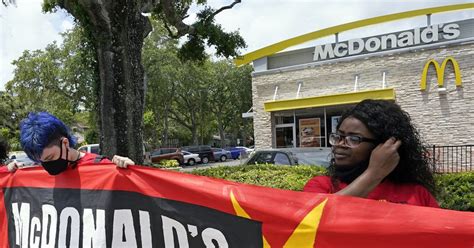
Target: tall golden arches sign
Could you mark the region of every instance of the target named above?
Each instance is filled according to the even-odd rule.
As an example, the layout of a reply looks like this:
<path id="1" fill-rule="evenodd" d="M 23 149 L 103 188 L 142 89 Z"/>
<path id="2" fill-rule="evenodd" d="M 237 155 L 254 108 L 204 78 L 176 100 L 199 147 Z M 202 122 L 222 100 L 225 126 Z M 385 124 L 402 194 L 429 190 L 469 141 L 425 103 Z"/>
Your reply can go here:
<path id="1" fill-rule="evenodd" d="M 422 75 L 420 83 L 420 90 L 424 91 L 426 89 L 428 69 L 432 63 L 436 72 L 438 83 L 438 87 L 444 87 L 444 76 L 446 67 L 448 62 L 451 62 L 453 69 L 455 77 L 455 83 L 456 87 L 461 87 L 462 85 L 461 73 L 459 65 L 457 61 L 452 57 L 447 57 L 442 63 L 440 67 L 439 63 L 434 59 L 432 59 L 427 62 L 426 63 L 422 72 Z"/>
<path id="2" fill-rule="evenodd" d="M 235 64 L 239 66 L 242 65 L 247 64 L 257 59 L 268 56 L 285 49 L 305 42 L 328 36 L 334 34 L 366 26 L 388 22 L 418 16 L 443 12 L 455 11 L 474 8 L 474 3 L 469 3 L 465 4 L 460 4 L 428 8 L 392 14 L 375 17 L 357 21 L 335 26 L 323 29 L 305 34 L 282 41 L 249 53 L 239 57 L 234 60 Z"/>

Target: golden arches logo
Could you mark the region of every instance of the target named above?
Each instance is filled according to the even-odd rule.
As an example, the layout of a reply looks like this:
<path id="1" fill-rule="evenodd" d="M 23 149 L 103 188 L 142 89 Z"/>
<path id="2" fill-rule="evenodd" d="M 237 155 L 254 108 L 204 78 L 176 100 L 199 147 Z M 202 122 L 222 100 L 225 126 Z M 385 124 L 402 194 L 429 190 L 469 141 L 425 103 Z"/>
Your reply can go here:
<path id="1" fill-rule="evenodd" d="M 314 247 L 316 239 L 317 232 L 324 208 L 328 200 L 326 199 L 317 205 L 307 214 L 293 231 L 291 235 L 285 243 L 284 248 L 310 248 Z M 230 198 L 235 212 L 237 216 L 243 217 L 248 219 L 252 219 L 248 213 L 244 210 L 237 200 L 232 191 L 230 193 Z M 271 248 L 271 245 L 263 235 L 263 248 Z"/>
<path id="2" fill-rule="evenodd" d="M 451 62 L 455 76 L 455 83 L 456 87 L 461 87 L 462 85 L 461 73 L 459 65 L 457 61 L 452 57 L 447 57 L 442 63 L 440 67 L 439 63 L 434 59 L 432 59 L 427 62 L 426 63 L 423 70 L 421 79 L 420 84 L 420 88 L 422 91 L 426 90 L 426 86 L 427 76 L 430 65 L 433 65 L 435 69 L 437 77 L 438 83 L 438 87 L 444 87 L 444 82 L 445 70 L 448 62 Z"/>

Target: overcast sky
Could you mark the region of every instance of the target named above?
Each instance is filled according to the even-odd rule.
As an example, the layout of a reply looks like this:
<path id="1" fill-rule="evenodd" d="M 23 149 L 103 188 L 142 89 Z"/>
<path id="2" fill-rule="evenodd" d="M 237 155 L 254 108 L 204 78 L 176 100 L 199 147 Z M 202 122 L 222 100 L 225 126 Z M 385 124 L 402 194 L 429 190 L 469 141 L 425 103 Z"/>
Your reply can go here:
<path id="1" fill-rule="evenodd" d="M 217 15 L 216 20 L 228 31 L 238 30 L 249 46 L 241 52 L 244 54 L 286 39 L 324 28 L 372 17 L 417 9 L 463 3 L 472 3 L 472 0 L 442 0 L 436 1 L 408 0 L 389 1 L 385 0 L 255 0 L 244 0 L 232 9 L 224 11 Z M 17 6 L 0 7 L 0 90 L 4 89 L 5 83 L 13 78 L 14 67 L 10 63 L 19 57 L 25 49 L 31 50 L 42 49 L 48 44 L 55 40 L 61 43 L 60 33 L 73 26 L 73 20 L 67 13 L 60 11 L 44 15 L 41 10 L 41 4 L 43 0 L 17 0 Z M 417 17 L 404 20 L 359 29 L 340 34 L 340 40 L 392 32 L 402 30 L 409 29 L 426 24 L 426 17 Z M 440 23 L 470 18 L 474 17 L 473 9 L 466 11 L 458 11 L 449 13 L 435 14 L 432 18 L 432 23 Z M 315 44 L 320 44 L 333 42 L 334 37 L 330 37 L 291 48 L 308 47 Z M 209 4 L 215 8 L 229 4 L 233 0 L 208 0 Z M 194 16 L 190 15 L 189 21 L 193 20 Z M 196 7 L 191 10 L 196 11 Z"/>

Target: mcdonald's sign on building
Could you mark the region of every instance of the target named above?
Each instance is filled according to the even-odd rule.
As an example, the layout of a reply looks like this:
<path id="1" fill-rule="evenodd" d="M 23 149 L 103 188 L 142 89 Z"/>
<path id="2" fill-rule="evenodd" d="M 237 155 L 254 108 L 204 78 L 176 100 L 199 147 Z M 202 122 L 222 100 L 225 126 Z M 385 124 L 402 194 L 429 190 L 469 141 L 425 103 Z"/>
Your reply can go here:
<path id="1" fill-rule="evenodd" d="M 428 73 L 430 66 L 433 65 L 433 67 L 436 73 L 435 75 L 436 75 L 438 82 L 438 87 L 441 89 L 445 89 L 444 81 L 446 68 L 448 64 L 448 62 L 451 62 L 452 67 L 455 78 L 455 86 L 457 87 L 461 87 L 462 85 L 461 73 L 459 65 L 457 61 L 452 57 L 445 58 L 440 67 L 438 62 L 434 59 L 429 60 L 425 65 L 423 69 L 420 84 L 420 89 L 422 90 L 426 90 Z"/>
<path id="2" fill-rule="evenodd" d="M 298 148 L 303 144 L 329 151 L 328 137 L 336 125 L 342 113 L 364 99 L 383 99 L 395 101 L 410 114 L 426 143 L 434 145 L 459 145 L 474 144 L 474 50 L 474 18 L 463 19 L 458 11 L 474 11 L 474 3 L 434 7 L 399 13 L 387 13 L 382 16 L 359 20 L 315 31 L 285 40 L 241 56 L 234 61 L 238 65 L 252 63 L 254 70 L 252 76 L 254 137 L 256 148 Z M 393 23 L 393 30 L 368 37 L 359 37 L 346 40 L 339 39 L 340 35 L 349 30 L 363 30 L 385 22 Z M 334 36 L 334 42 L 295 50 L 287 49 L 293 46 L 313 40 Z M 444 22 L 436 22 L 432 18 L 439 13 L 451 14 L 456 21 Z M 319 119 L 318 125 L 309 129 L 299 125 L 307 120 Z M 412 22 L 415 16 L 426 16 L 426 23 L 422 24 Z M 411 29 L 401 30 L 397 27 L 411 25 Z M 310 137 L 318 142 L 302 142 Z"/>

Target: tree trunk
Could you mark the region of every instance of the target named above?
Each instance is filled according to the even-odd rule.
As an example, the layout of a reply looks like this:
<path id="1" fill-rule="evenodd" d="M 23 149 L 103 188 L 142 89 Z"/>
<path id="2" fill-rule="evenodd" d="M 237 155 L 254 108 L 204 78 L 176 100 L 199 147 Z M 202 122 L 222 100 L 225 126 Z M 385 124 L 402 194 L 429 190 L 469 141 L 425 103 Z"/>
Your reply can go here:
<path id="1" fill-rule="evenodd" d="M 137 163 L 143 163 L 143 137 L 144 87 L 144 72 L 141 62 L 141 52 L 143 41 L 151 30 L 151 25 L 147 17 L 142 16 L 139 4 L 140 1 L 128 0 L 102 1 L 94 0 L 66 0 L 58 3 L 80 21 L 92 34 L 97 51 L 97 55 L 100 77 L 100 137 L 102 153 L 110 157 L 116 154 L 129 157 Z"/>
<path id="2" fill-rule="evenodd" d="M 223 126 L 219 120 L 219 117 L 218 119 L 218 126 L 219 134 L 221 142 L 221 148 L 224 148 L 226 144 L 225 143 L 225 131 Z"/>
<path id="3" fill-rule="evenodd" d="M 169 126 L 168 118 L 169 112 L 169 106 L 168 103 L 165 107 L 164 115 L 163 116 L 163 120 L 164 126 L 162 134 L 162 144 L 164 144 L 167 146 L 169 146 L 169 140 L 168 136 Z"/>
<path id="4" fill-rule="evenodd" d="M 199 142 L 198 137 L 198 126 L 196 124 L 195 116 L 194 112 L 191 114 L 192 118 L 192 139 L 193 145 L 198 145 Z"/>

